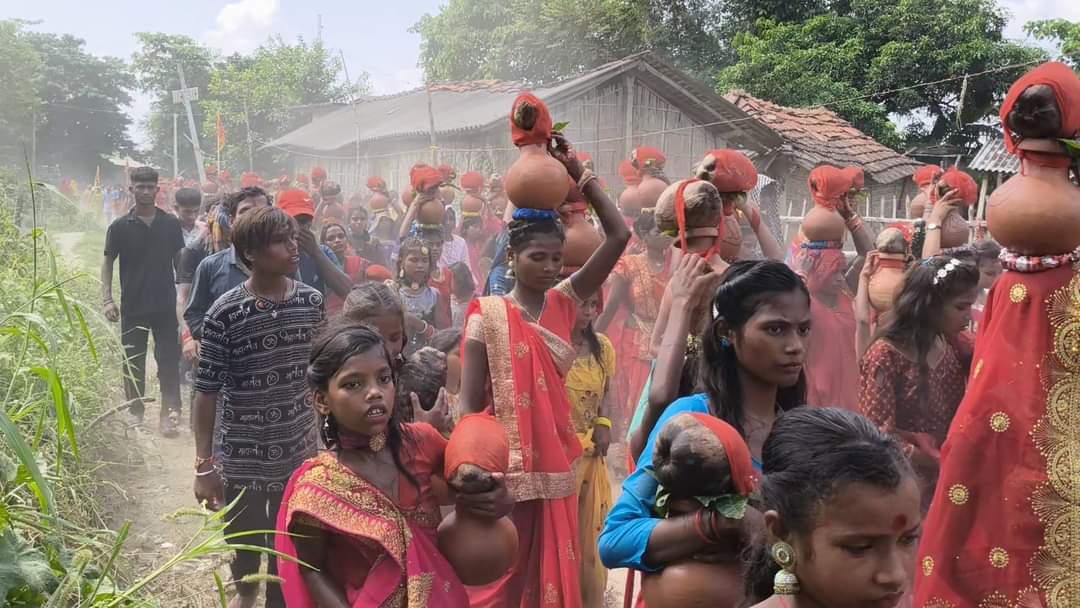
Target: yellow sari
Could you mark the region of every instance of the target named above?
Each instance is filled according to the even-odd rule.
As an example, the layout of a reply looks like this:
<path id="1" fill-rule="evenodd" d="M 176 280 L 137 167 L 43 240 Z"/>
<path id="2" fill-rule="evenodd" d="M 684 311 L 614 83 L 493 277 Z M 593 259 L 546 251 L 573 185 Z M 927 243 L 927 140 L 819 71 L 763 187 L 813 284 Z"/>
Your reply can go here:
<path id="1" fill-rule="evenodd" d="M 572 420 L 584 451 L 578 467 L 578 516 L 581 562 L 582 605 L 586 608 L 603 607 L 608 572 L 599 559 L 597 540 L 611 505 L 612 490 L 609 475 L 604 458 L 595 454 L 592 439 L 593 422 L 605 395 L 616 364 L 614 348 L 606 336 L 598 334 L 601 347 L 602 366 L 591 353 L 579 356 L 566 376 L 566 389 L 570 399 Z"/>

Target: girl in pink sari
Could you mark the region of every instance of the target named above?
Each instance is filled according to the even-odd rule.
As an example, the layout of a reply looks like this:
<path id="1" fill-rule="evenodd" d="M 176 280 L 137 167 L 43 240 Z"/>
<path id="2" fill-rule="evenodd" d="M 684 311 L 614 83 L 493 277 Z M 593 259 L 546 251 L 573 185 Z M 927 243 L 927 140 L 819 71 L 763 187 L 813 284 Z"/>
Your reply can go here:
<path id="1" fill-rule="evenodd" d="M 561 161 L 593 207 L 604 228 L 605 240 L 580 270 L 556 285 L 562 262 L 564 235 L 556 213 L 519 208 L 509 226 L 509 264 L 517 280 L 509 295 L 475 299 L 467 312 L 462 367 L 461 408 L 464 413 L 491 412 L 507 432 L 511 449 L 507 484 L 517 501 L 512 517 L 519 536 L 519 554 L 509 574 L 489 586 L 469 590 L 472 606 L 508 608 L 545 606 L 575 608 L 582 606 L 578 540 L 576 463 L 583 452 L 571 418 L 571 407 L 563 379 L 577 356 L 570 339 L 580 301 L 597 293 L 627 244 L 629 233 L 618 212 L 591 172 L 585 171 L 565 140 L 556 135 L 550 153 Z M 528 102 L 538 104 L 547 119 L 546 130 L 527 143 L 546 144 L 552 140 L 550 117 L 540 101 L 529 95 Z"/>
<path id="2" fill-rule="evenodd" d="M 432 481 L 443 469 L 445 439 L 427 423 L 403 424 L 395 403 L 395 373 L 383 341 L 374 330 L 362 325 L 344 325 L 327 327 L 313 343 L 307 374 L 314 391 L 314 407 L 323 417 L 322 436 L 329 450 L 305 462 L 292 476 L 285 491 L 277 523 L 276 550 L 291 559 L 278 559 L 283 592 L 288 608 L 468 607 L 466 589 L 437 547 L 436 529 L 441 519 L 438 496 Z M 495 518 L 506 515 L 513 505 L 502 482 L 490 493 L 457 496 L 458 503 L 477 516 Z"/>

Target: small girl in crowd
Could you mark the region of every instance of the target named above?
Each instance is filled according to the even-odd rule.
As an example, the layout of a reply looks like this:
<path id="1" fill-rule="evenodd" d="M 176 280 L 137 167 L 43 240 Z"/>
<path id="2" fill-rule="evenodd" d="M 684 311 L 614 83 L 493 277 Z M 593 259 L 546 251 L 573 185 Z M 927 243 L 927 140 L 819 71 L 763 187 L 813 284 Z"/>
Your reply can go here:
<path id="1" fill-rule="evenodd" d="M 342 314 L 348 321 L 368 325 L 377 331 L 382 338 L 396 368 L 400 369 L 404 362 L 404 351 L 407 340 L 406 327 L 407 318 L 399 298 L 385 283 L 367 282 L 352 289 L 345 301 Z"/>
<path id="2" fill-rule="evenodd" d="M 449 302 L 444 301 L 445 296 L 429 284 L 437 259 L 428 244 L 416 237 L 406 237 L 399 250 L 397 272 L 396 291 L 408 313 L 420 320 L 422 324 L 418 330 L 409 332 L 409 341 L 406 347 L 407 355 L 426 345 L 437 330 L 449 327 L 451 319 L 444 313 L 449 309 Z"/>
<path id="3" fill-rule="evenodd" d="M 446 440 L 427 423 L 403 423 L 402 409 L 395 406 L 395 369 L 379 334 L 363 325 L 331 325 L 313 341 L 307 375 L 314 392 L 313 406 L 323 419 L 321 435 L 329 450 L 305 462 L 292 476 L 285 491 L 277 523 L 276 550 L 292 559 L 279 559 L 283 593 L 290 608 L 344 607 L 360 605 L 418 605 L 468 607 L 465 588 L 436 545 L 436 528 L 441 519 L 439 505 L 449 503 L 448 497 L 436 497 L 431 480 L 443 470 Z M 458 508 L 482 518 L 502 517 L 513 505 L 501 479 L 493 492 L 457 496 Z M 414 586 L 415 580 L 426 580 L 427 585 Z"/>
<path id="4" fill-rule="evenodd" d="M 320 242 L 329 247 L 334 254 L 333 262 L 349 277 L 351 284 L 355 285 L 366 280 L 366 272 L 369 262 L 357 255 L 351 248 L 345 226 L 335 221 L 329 221 L 322 226 Z M 333 314 L 341 310 L 345 300 L 331 290 L 327 296 L 327 314 Z"/>
<path id="5" fill-rule="evenodd" d="M 755 549 L 756 558 L 747 582 L 749 593 L 759 603 L 754 608 L 783 608 L 859 606 L 892 607 L 901 604 L 911 588 L 915 557 L 921 531 L 920 495 L 917 480 L 898 442 L 855 413 L 833 408 L 800 408 L 779 417 L 762 449 L 763 477 L 760 486 L 767 540 Z"/>
<path id="6" fill-rule="evenodd" d="M 886 432 L 893 433 L 899 438 L 921 479 L 924 501 L 928 507 L 937 479 L 941 448 L 952 420 L 964 395 L 974 345 L 964 334 L 970 324 L 972 307 L 978 296 L 980 273 L 970 252 L 933 256 L 916 264 L 908 271 L 892 312 L 893 320 L 882 329 L 861 360 L 859 411 Z"/>
<path id="7" fill-rule="evenodd" d="M 459 262 L 452 265 L 449 270 L 452 275 L 453 294 L 451 300 L 451 328 L 462 329 L 464 325 L 466 311 L 469 305 L 476 295 L 476 285 L 473 274 L 468 265 L 463 262 Z"/>

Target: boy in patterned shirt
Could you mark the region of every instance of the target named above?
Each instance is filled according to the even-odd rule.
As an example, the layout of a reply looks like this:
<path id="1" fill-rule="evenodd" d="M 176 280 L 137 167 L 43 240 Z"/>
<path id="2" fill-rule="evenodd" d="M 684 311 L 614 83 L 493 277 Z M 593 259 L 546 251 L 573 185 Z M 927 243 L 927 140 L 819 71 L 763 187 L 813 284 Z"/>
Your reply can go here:
<path id="1" fill-rule="evenodd" d="M 225 533 L 273 530 L 284 488 L 292 472 L 316 451 L 316 423 L 305 378 L 311 337 L 325 317 L 322 293 L 292 278 L 297 271 L 300 258 L 295 220 L 278 208 L 259 208 L 240 217 L 230 234 L 239 259 L 251 270 L 251 277 L 223 295 L 208 309 L 203 325 L 193 413 L 196 439 L 195 498 L 215 510 L 240 497 Z M 231 567 L 234 581 L 259 571 L 260 554 L 238 550 Z M 258 591 L 257 583 L 238 583 L 237 607 L 254 607 Z M 266 606 L 285 606 L 278 585 L 268 584 Z M 273 540 L 265 535 L 239 537 L 235 542 L 273 547 Z M 276 574 L 276 559 L 269 559 L 269 573 Z"/>

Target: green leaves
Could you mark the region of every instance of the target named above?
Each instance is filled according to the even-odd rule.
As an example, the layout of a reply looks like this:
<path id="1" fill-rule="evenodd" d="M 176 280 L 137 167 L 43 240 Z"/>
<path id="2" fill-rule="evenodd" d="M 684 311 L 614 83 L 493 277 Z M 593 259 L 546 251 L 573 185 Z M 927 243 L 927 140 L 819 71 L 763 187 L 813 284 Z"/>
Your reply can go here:
<path id="1" fill-rule="evenodd" d="M 569 126 L 570 122 L 556 122 L 552 128 L 552 132 L 560 134 L 564 133 L 566 128 Z"/>
<path id="2" fill-rule="evenodd" d="M 693 497 L 703 508 L 713 511 L 729 519 L 742 519 L 745 515 L 746 509 L 749 504 L 749 497 L 732 494 L 716 496 L 697 496 Z M 653 509 L 659 517 L 664 518 L 670 516 L 671 502 L 671 494 L 662 486 L 658 486 Z"/>
<path id="3" fill-rule="evenodd" d="M 22 541 L 10 530 L 5 530 L 0 536 L 0 602 L 4 601 L 10 590 L 22 587 L 26 587 L 35 592 L 44 592 L 56 578 L 48 561 L 42 553 L 29 544 Z"/>

